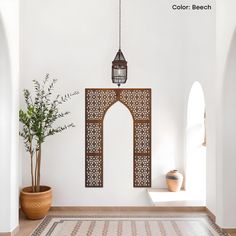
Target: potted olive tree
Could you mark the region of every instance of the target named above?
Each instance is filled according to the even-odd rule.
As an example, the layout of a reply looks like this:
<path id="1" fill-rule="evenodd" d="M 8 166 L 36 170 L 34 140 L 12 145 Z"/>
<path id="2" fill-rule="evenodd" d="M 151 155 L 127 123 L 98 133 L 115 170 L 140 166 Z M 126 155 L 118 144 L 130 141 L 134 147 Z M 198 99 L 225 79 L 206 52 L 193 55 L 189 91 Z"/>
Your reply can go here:
<path id="1" fill-rule="evenodd" d="M 59 119 L 63 118 L 71 112 L 63 112 L 58 109 L 61 105 L 69 100 L 74 96 L 78 94 L 78 91 L 61 96 L 60 95 L 54 96 L 53 95 L 54 86 L 57 80 L 56 79 L 50 81 L 48 73 L 42 83 L 36 80 L 33 80 L 34 88 L 34 96 L 29 90 L 25 89 L 23 91 L 26 109 L 19 109 L 19 121 L 23 124 L 19 133 L 23 138 L 26 150 L 29 154 L 31 170 L 31 186 L 23 188 L 20 194 L 21 209 L 29 219 L 39 219 L 45 216 L 50 208 L 52 199 L 52 191 L 50 187 L 40 185 L 42 149 L 42 145 L 48 137 L 61 132 L 69 128 L 74 127 L 73 123 L 55 127 L 55 122 Z"/>

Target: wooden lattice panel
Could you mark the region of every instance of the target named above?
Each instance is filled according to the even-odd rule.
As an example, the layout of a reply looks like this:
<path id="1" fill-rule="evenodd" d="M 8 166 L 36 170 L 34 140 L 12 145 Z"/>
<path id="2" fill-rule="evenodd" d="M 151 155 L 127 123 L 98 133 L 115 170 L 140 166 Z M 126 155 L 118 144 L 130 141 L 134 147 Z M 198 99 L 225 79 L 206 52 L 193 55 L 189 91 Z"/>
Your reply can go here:
<path id="1" fill-rule="evenodd" d="M 107 110 L 115 103 L 119 101 L 127 107 L 131 113 L 133 118 L 134 134 L 133 133 L 134 142 L 133 177 L 133 187 L 151 187 L 151 89 L 86 89 L 86 133 L 86 175 L 86 187 L 103 187 L 103 121 Z"/>

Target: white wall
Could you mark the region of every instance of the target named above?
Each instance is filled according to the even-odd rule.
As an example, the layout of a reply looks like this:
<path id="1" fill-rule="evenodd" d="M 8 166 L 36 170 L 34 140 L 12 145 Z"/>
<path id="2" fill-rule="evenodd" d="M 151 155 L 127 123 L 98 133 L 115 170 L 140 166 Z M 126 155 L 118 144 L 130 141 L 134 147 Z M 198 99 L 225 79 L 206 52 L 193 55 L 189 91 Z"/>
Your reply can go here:
<path id="1" fill-rule="evenodd" d="M 235 93 L 236 87 L 236 29 L 236 17 L 235 12 L 236 6 L 236 2 L 232 0 L 224 1 L 217 0 L 217 5 L 217 77 L 219 104 L 217 116 L 218 117 L 217 122 L 218 127 L 217 138 L 217 218 L 217 223 L 224 228 L 236 228 L 236 219 L 235 215 L 236 209 L 236 186 L 232 180 L 236 178 L 234 176 L 236 165 L 236 160 L 235 135 L 236 131 L 235 127 L 236 113 L 235 105 L 236 97 Z"/>
<path id="2" fill-rule="evenodd" d="M 215 0 L 209 2 L 212 7 L 212 11 L 206 12 L 200 12 L 192 14 L 188 14 L 185 19 L 183 26 L 185 29 L 184 36 L 183 59 L 183 63 L 184 67 L 182 68 L 185 81 L 184 102 L 183 102 L 185 117 L 184 128 L 186 132 L 187 125 L 187 108 L 188 100 L 191 88 L 195 81 L 198 81 L 201 85 L 203 89 L 205 98 L 206 110 L 207 117 L 206 122 L 207 143 L 206 156 L 206 205 L 214 214 L 216 211 L 216 145 L 215 141 L 216 131 L 216 89 L 215 76 L 216 78 L 215 65 L 216 61 L 215 56 L 215 35 L 216 31 L 215 26 L 216 21 L 215 16 L 216 11 Z M 198 1 L 199 4 L 206 4 L 206 1 Z"/>
<path id="3" fill-rule="evenodd" d="M 0 148 L 1 152 L 0 165 L 0 186 L 1 190 L 0 203 L 0 232 L 10 232 L 16 228 L 18 224 L 18 183 L 19 179 L 18 172 L 18 161 L 19 157 L 18 144 L 18 46 L 18 1 L 8 0 L 6 1 L 2 0 L 0 3 L 0 107 L 1 111 L 0 118 Z"/>
<path id="4" fill-rule="evenodd" d="M 111 82 L 111 63 L 118 48 L 118 1 L 112 0 L 89 1 L 77 0 L 51 0 L 47 1 L 35 0 L 26 0 L 21 2 L 21 90 L 26 87 L 31 88 L 32 79 L 41 79 L 48 71 L 53 77 L 59 78 L 58 87 L 61 93 L 75 89 L 80 90 L 80 95 L 65 107 L 73 112 L 67 121 L 73 121 L 77 125 L 74 129 L 49 139 L 43 146 L 42 183 L 53 186 L 54 196 L 53 205 L 148 205 L 144 189 L 132 189 L 130 172 L 126 173 L 128 180 L 125 186 L 122 179 L 116 181 L 116 186 L 100 189 L 89 189 L 84 187 L 84 159 L 85 147 L 84 134 L 85 110 L 84 89 L 91 87 L 114 87 Z M 143 87 L 152 88 L 152 171 L 153 187 L 165 187 L 165 175 L 171 168 L 176 168 L 183 172 L 184 168 L 184 136 L 188 93 L 192 84 L 196 80 L 205 81 L 209 77 L 213 78 L 214 54 L 214 10 L 207 12 L 188 12 L 173 11 L 169 2 L 164 0 L 138 1 L 123 1 L 123 51 L 128 63 L 128 81 L 124 87 Z M 28 156 L 24 151 L 22 155 L 23 165 L 23 185 L 28 185 L 30 181 Z M 124 113 L 125 120 L 129 120 L 127 112 L 117 107 L 112 110 L 105 128 L 118 120 L 120 113 Z M 115 153 L 113 157 L 105 156 L 104 166 L 109 166 L 109 171 L 105 169 L 105 175 L 109 175 L 111 171 L 115 169 L 111 158 L 116 158 Z M 111 153 L 112 149 L 117 150 L 115 145 L 111 142 L 112 148 L 105 144 L 105 153 Z M 130 193 L 121 198 L 110 198 L 111 190 L 114 196 L 120 196 L 121 191 Z M 132 146 L 128 145 L 127 152 L 121 154 L 128 157 L 131 153 Z M 108 133 L 105 131 L 104 141 L 110 142 Z M 130 122 L 124 124 L 124 130 L 129 130 Z M 130 144 L 132 136 L 128 135 L 126 145 Z M 124 161 L 123 156 L 116 165 L 121 166 Z"/>
<path id="5" fill-rule="evenodd" d="M 103 201 L 103 205 L 113 205 L 115 201 L 117 205 L 147 205 L 149 202 L 149 197 L 145 193 L 145 188 L 133 188 L 133 140 L 132 136 L 133 132 L 133 119 L 131 114 L 129 110 L 121 103 L 117 102 L 108 110 L 105 116 L 104 121 L 104 164 L 105 162 L 104 171 L 104 188 L 97 191 L 97 194 L 100 194 L 100 201 Z M 104 193 L 109 194 L 109 200 L 104 198 Z M 117 114 L 120 114 L 118 118 L 120 122 L 117 122 Z M 91 203 L 92 205 L 95 199 L 91 199 Z M 117 189 L 114 192 L 114 186 Z"/>

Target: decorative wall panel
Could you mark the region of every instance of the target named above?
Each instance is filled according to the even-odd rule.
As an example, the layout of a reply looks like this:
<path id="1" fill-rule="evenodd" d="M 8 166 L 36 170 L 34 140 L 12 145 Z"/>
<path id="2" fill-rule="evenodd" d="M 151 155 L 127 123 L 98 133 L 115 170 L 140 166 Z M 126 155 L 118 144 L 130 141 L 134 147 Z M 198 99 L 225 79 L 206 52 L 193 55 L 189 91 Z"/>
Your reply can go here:
<path id="1" fill-rule="evenodd" d="M 133 119 L 134 133 L 133 135 L 134 139 L 133 144 L 134 142 L 133 173 L 133 187 L 151 187 L 151 89 L 86 89 L 86 133 L 85 131 L 86 139 L 86 162 L 85 160 L 86 168 L 86 187 L 103 187 L 103 122 L 106 112 L 112 105 L 118 101 L 124 104 L 128 108 L 132 115 Z"/>

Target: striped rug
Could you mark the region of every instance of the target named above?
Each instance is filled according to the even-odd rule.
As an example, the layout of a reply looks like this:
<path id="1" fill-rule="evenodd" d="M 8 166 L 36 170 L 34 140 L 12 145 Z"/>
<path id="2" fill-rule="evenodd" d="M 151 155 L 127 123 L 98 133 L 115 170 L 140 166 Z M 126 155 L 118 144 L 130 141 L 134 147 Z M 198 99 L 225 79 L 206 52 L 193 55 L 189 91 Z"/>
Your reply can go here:
<path id="1" fill-rule="evenodd" d="M 222 236 L 226 235 L 207 217 L 136 217 L 109 217 L 67 216 L 47 216 L 34 231 L 30 236 Z"/>

